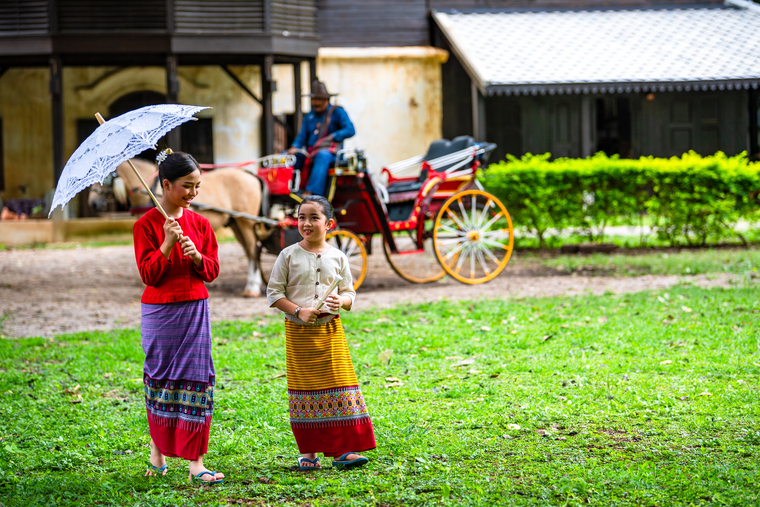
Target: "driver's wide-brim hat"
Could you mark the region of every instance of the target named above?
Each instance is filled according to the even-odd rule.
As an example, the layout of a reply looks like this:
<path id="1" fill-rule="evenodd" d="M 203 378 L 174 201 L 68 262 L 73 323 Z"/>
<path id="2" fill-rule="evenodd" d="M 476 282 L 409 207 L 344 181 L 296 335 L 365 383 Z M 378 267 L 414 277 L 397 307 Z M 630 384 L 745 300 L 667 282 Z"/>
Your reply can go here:
<path id="1" fill-rule="evenodd" d="M 338 95 L 329 93 L 327 89 L 325 84 L 320 81 L 316 80 L 312 82 L 311 89 L 311 93 L 307 94 L 304 94 L 304 96 L 308 96 L 312 98 L 323 99 L 328 99 L 333 96 Z"/>

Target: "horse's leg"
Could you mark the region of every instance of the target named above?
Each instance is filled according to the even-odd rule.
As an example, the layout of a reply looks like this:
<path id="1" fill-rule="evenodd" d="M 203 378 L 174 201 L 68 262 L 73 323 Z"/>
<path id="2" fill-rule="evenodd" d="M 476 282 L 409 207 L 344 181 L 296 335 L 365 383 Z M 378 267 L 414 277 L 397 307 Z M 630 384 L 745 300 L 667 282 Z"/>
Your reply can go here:
<path id="1" fill-rule="evenodd" d="M 254 223 L 250 220 L 243 218 L 238 218 L 233 220 L 235 226 L 232 228 L 239 230 L 238 240 L 245 250 L 248 261 L 248 273 L 246 285 L 242 295 L 245 297 L 260 297 L 263 284 L 257 253 L 258 242 L 253 229 Z"/>

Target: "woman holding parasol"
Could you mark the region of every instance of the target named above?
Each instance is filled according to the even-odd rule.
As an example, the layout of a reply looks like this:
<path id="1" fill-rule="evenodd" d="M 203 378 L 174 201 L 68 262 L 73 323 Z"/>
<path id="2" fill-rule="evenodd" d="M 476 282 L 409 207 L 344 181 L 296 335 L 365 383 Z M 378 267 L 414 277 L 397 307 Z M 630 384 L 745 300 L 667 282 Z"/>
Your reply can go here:
<path id="1" fill-rule="evenodd" d="M 207 470 L 202 459 L 208 448 L 210 423 L 212 418 L 215 372 L 211 351 L 211 335 L 207 290 L 204 283 L 212 282 L 219 274 L 218 248 L 216 239 L 208 220 L 189 209 L 190 203 L 197 195 L 201 184 L 201 173 L 197 161 L 189 154 L 167 150 L 159 154 L 159 180 L 164 192 L 159 206 L 167 214 L 166 219 L 157 208 L 153 208 L 137 221 L 133 229 L 135 253 L 138 269 L 146 287 L 141 300 L 142 312 L 142 343 L 145 354 L 144 372 L 145 398 L 151 438 L 151 453 L 146 475 L 167 474 L 165 456 L 189 459 L 189 479 L 214 484 L 223 482 L 224 474 Z"/>

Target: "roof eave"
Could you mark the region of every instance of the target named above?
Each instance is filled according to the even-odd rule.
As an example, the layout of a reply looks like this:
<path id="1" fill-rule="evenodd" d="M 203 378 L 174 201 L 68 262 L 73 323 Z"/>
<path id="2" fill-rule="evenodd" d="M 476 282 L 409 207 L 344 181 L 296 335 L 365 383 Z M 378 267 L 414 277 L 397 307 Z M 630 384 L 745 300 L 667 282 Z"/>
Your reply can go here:
<path id="1" fill-rule="evenodd" d="M 733 90 L 744 89 L 760 89 L 760 76 L 749 78 L 696 80 L 690 81 L 632 82 L 594 82 L 572 83 L 554 83 L 486 84 L 484 95 L 548 95 L 614 93 L 664 92 Z"/>
<path id="2" fill-rule="evenodd" d="M 432 9 L 431 14 L 436 24 L 442 32 L 456 57 L 467 73 L 472 81 L 478 88 L 482 95 L 486 95 L 488 85 L 469 60 L 461 49 L 457 46 L 456 42 L 449 29 L 444 22 L 442 17 L 440 17 L 438 11 Z M 445 13 L 439 13 L 444 15 Z"/>

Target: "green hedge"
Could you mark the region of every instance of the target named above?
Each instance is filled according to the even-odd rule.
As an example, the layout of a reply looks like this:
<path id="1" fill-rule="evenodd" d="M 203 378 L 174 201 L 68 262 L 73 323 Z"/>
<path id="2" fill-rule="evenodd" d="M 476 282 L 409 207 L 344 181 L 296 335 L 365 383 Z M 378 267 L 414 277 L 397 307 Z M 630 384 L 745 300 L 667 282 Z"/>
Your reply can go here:
<path id="1" fill-rule="evenodd" d="M 508 155 L 507 160 L 491 165 L 479 175 L 480 183 L 504 203 L 517 227 L 524 227 L 537 235 L 542 246 L 546 246 L 547 232 L 551 229 L 558 231 L 575 229 L 594 240 L 603 236 L 604 227 L 611 225 L 640 225 L 643 215 L 659 237 L 674 246 L 685 243 L 690 245 L 703 244 L 733 235 L 746 242 L 734 229 L 738 220 L 743 219 L 753 222 L 760 219 L 760 163 L 750 163 L 744 154 L 728 157 L 721 153 L 705 158 L 691 151 L 682 157 L 625 159 L 600 153 L 587 159 L 560 158 L 550 162 L 550 154 L 536 155 L 528 154 L 520 158 Z"/>

